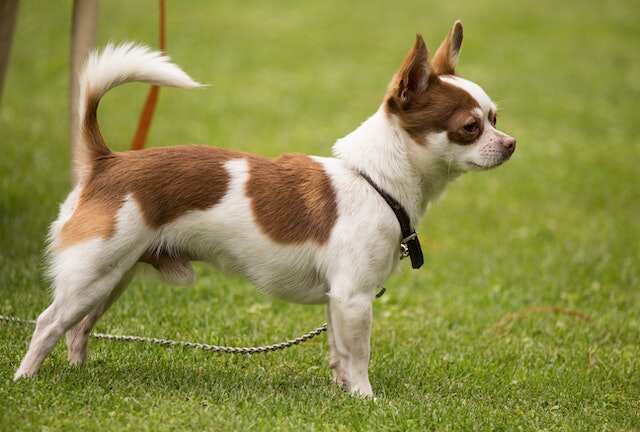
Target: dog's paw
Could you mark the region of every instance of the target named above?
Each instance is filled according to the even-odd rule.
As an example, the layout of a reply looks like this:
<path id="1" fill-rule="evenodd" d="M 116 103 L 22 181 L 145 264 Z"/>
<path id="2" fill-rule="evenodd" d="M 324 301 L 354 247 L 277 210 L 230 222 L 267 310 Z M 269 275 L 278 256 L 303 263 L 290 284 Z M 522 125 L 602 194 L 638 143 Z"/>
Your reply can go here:
<path id="1" fill-rule="evenodd" d="M 373 398 L 373 393 L 371 385 L 368 381 L 360 383 L 352 383 L 348 380 L 346 372 L 340 366 L 338 362 L 331 362 L 330 366 L 332 373 L 333 382 L 352 395 L 367 398 Z"/>
<path id="2" fill-rule="evenodd" d="M 371 386 L 368 382 L 360 385 L 352 385 L 348 390 L 351 395 L 363 398 L 371 399 L 375 399 Z"/>
<path id="3" fill-rule="evenodd" d="M 86 362 L 87 354 L 86 345 L 84 349 L 70 349 L 68 352 L 68 358 L 69 364 L 73 367 L 80 367 Z"/>
<path id="4" fill-rule="evenodd" d="M 24 370 L 21 366 L 15 373 L 13 379 L 14 382 L 18 381 L 22 379 L 32 378 L 35 374 L 35 372 L 29 372 L 28 370 Z"/>

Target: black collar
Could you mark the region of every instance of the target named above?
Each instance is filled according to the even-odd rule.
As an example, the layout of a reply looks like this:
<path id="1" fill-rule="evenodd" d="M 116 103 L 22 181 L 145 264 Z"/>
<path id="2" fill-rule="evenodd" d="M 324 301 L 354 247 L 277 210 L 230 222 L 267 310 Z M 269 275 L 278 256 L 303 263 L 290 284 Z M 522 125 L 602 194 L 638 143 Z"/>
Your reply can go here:
<path id="1" fill-rule="evenodd" d="M 409 256 L 411 260 L 412 268 L 417 269 L 423 265 L 424 259 L 418 236 L 415 230 L 411 225 L 410 219 L 404 207 L 394 198 L 380 187 L 364 172 L 359 173 L 378 193 L 383 198 L 393 211 L 400 225 L 402 237 L 400 244 L 401 252 L 401 259 Z"/>

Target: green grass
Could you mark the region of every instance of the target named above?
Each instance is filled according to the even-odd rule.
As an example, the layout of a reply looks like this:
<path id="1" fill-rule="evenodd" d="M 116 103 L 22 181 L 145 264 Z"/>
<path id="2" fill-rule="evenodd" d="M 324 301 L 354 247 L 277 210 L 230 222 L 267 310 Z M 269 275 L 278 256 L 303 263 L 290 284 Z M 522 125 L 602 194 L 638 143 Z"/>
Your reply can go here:
<path id="1" fill-rule="evenodd" d="M 29 329 L 0 324 L 0 430 L 339 430 L 640 430 L 640 127 L 637 104 L 640 99 L 640 9 L 633 1 L 537 1 L 377 2 L 350 6 L 344 1 L 303 2 L 203 2 L 168 2 L 168 52 L 195 78 L 212 85 L 199 91 L 162 90 L 150 141 L 152 147 L 197 142 L 273 155 L 293 150 L 328 156 L 333 141 L 353 129 L 377 107 L 389 78 L 420 30 L 433 51 L 456 17 L 464 20 L 466 37 L 459 72 L 483 85 L 501 107 L 499 124 L 518 138 L 518 150 L 511 162 L 494 172 L 470 174 L 453 184 L 421 225 L 427 265 L 417 272 L 404 263 L 387 284 L 388 294 L 375 304 L 371 379 L 378 401 L 351 398 L 329 382 L 324 337 L 290 351 L 248 358 L 93 341 L 90 362 L 81 370 L 68 367 L 62 343 L 47 360 L 37 379 L 15 383 L 10 380 L 28 343 Z M 71 1 L 58 2 L 22 2 L 10 69 L 0 113 L 0 313 L 33 318 L 47 305 L 49 296 L 41 265 L 41 250 L 47 227 L 70 186 L 67 132 L 67 60 Z M 248 283 L 198 266 L 199 281 L 192 288 L 166 286 L 151 274 L 141 274 L 99 325 L 98 330 L 233 344 L 269 343 L 304 332 L 324 321 L 323 308 L 284 304 L 258 295 Z M 99 40 L 155 40 L 155 1 L 115 1 L 101 2 Z M 127 147 L 147 88 L 135 84 L 107 95 L 99 117 L 110 146 L 121 150 Z M 573 308 L 593 317 L 590 322 L 550 313 L 524 315 L 498 330 L 494 326 L 503 316 L 531 307 Z"/>

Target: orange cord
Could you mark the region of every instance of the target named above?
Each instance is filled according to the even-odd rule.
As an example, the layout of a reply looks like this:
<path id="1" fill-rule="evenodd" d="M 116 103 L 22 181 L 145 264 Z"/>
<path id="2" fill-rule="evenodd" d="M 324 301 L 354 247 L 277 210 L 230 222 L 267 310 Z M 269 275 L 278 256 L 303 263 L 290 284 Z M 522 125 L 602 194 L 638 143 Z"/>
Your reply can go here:
<path id="1" fill-rule="evenodd" d="M 131 150 L 139 150 L 144 148 L 146 140 L 151 124 L 157 103 L 159 92 L 159 86 L 151 86 L 144 106 L 139 119 L 138 126 L 131 145 Z M 165 20 L 166 16 L 165 11 L 165 0 L 159 0 L 159 10 L 160 14 L 159 31 L 159 42 L 161 52 L 166 52 L 165 37 Z"/>

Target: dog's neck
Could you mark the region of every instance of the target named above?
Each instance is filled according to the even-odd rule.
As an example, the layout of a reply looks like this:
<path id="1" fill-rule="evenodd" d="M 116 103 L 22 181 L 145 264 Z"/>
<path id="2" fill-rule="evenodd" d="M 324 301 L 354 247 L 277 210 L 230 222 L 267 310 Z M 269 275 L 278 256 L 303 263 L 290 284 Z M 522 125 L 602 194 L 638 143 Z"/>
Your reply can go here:
<path id="1" fill-rule="evenodd" d="M 418 157 L 411 157 L 410 153 L 412 146 L 418 146 L 388 113 L 382 107 L 354 131 L 337 141 L 333 147 L 334 156 L 344 161 L 354 169 L 366 173 L 377 184 L 402 204 L 415 227 L 431 202 L 441 194 L 449 181 L 458 176 L 448 171 L 443 164 L 429 156 L 428 152 L 424 152 Z"/>

